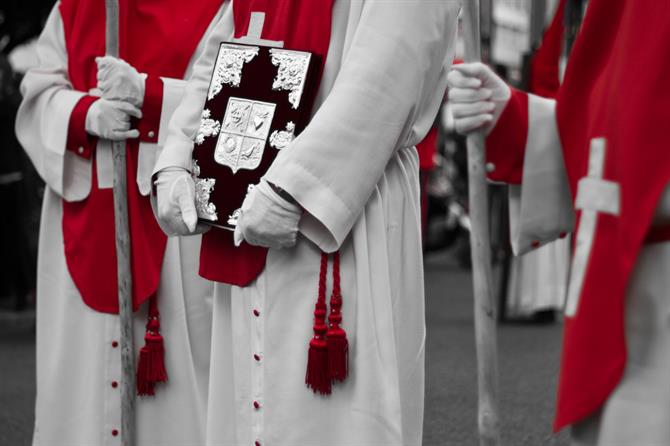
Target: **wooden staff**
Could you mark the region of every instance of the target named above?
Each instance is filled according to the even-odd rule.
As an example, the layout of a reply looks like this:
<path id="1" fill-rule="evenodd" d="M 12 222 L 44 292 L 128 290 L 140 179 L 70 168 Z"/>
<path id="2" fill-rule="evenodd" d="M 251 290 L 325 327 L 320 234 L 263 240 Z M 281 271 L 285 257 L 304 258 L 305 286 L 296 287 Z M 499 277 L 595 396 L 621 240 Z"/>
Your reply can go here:
<path id="1" fill-rule="evenodd" d="M 122 370 L 121 403 L 121 446 L 135 446 L 135 363 L 133 329 L 132 284 L 127 196 L 126 141 L 113 141 L 112 145 L 114 178 L 113 185 L 118 292 L 120 325 L 120 339 Z M 119 50 L 119 13 L 118 0 L 105 0 L 106 12 L 106 54 L 118 58 Z"/>
<path id="2" fill-rule="evenodd" d="M 496 446 L 500 444 L 498 405 L 497 334 L 492 288 L 490 231 L 488 209 L 488 190 L 486 178 L 485 136 L 482 130 L 468 135 L 467 140 L 469 182 L 469 195 L 471 226 L 470 236 L 474 287 L 474 315 L 478 373 L 478 426 L 481 446 Z M 463 24 L 465 47 L 465 58 L 467 62 L 481 62 L 480 19 L 479 0 L 465 0 L 463 4 L 464 8 Z"/>

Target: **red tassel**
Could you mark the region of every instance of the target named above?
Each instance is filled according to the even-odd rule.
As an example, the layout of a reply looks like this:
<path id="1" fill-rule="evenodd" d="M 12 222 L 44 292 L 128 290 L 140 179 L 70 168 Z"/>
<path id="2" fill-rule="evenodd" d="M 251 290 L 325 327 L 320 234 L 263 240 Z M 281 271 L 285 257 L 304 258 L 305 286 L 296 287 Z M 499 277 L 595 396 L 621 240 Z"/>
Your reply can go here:
<path id="1" fill-rule="evenodd" d="M 325 253 L 322 253 L 317 304 L 315 305 L 313 330 L 315 335 L 309 344 L 308 360 L 305 380 L 307 387 L 312 389 L 316 393 L 327 395 L 331 393 L 331 380 L 329 371 L 328 356 L 328 345 L 326 339 L 326 333 L 328 329 L 326 322 L 327 307 L 325 299 L 326 289 L 326 277 L 328 257 Z"/>
<path id="2" fill-rule="evenodd" d="M 328 361 L 328 347 L 327 342 L 323 339 L 314 338 L 310 341 L 310 345 L 308 355 L 308 362 L 306 376 L 306 383 L 308 387 L 312 389 L 314 393 L 319 393 L 323 395 L 327 395 L 331 394 L 332 387 Z M 324 334 L 326 330 L 324 324 Z"/>
<path id="3" fill-rule="evenodd" d="M 149 319 L 146 326 L 145 340 L 145 344 L 140 351 L 138 363 L 136 380 L 137 392 L 140 396 L 147 395 L 151 396 L 155 395 L 155 384 L 159 382 L 166 382 L 168 378 L 164 360 L 164 340 L 160 333 L 160 328 L 159 315 L 155 295 L 150 299 L 148 317 Z"/>
<path id="4" fill-rule="evenodd" d="M 340 261 L 339 252 L 334 253 L 333 272 L 333 290 L 330 302 L 330 313 L 328 318 L 330 326 L 327 332 L 329 371 L 332 380 L 342 382 L 348 377 L 348 339 L 345 331 L 340 325 L 342 320 L 341 308 L 343 304 L 340 286 Z"/>

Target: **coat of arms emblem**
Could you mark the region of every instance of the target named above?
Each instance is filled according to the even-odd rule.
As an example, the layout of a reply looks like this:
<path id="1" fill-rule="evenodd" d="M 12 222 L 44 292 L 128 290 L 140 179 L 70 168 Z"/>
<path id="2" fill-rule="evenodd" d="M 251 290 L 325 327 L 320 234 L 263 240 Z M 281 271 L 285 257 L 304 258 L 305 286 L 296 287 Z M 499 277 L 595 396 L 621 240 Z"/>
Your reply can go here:
<path id="1" fill-rule="evenodd" d="M 234 97 L 230 97 L 217 143 L 214 154 L 214 158 L 217 163 L 228 167 L 235 173 L 241 169 L 255 170 L 260 164 L 270 129 L 276 105 L 271 103 L 250 100 Z"/>

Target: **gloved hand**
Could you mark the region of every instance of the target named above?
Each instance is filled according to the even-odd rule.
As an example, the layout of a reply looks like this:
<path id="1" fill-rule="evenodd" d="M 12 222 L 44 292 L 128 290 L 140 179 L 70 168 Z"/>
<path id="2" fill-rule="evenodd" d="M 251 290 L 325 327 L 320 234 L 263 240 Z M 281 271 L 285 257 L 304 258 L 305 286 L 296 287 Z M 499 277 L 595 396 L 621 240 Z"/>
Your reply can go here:
<path id="1" fill-rule="evenodd" d="M 487 135 L 493 129 L 511 97 L 511 88 L 486 65 L 481 63 L 454 65 L 447 78 L 449 90 L 448 98 L 454 118 L 454 124 L 456 131 L 462 134 L 466 134 L 483 128 Z"/>
<path id="2" fill-rule="evenodd" d="M 99 57 L 95 59 L 98 67 L 97 78 L 97 88 L 102 91 L 102 97 L 106 99 L 123 101 L 128 102 L 141 109 L 144 99 L 146 74 L 141 74 L 133 67 L 123 60 L 109 56 Z"/>
<path id="3" fill-rule="evenodd" d="M 158 174 L 155 182 L 158 219 L 162 227 L 168 235 L 191 235 L 205 232 L 211 228 L 207 225 L 199 223 L 195 203 L 195 185 L 191 175 L 187 170 L 177 167 L 162 169 Z"/>
<path id="4" fill-rule="evenodd" d="M 130 116 L 141 118 L 142 114 L 140 110 L 134 106 L 126 102 L 109 100 L 101 98 L 93 102 L 89 108 L 86 116 L 85 127 L 87 133 L 105 139 L 117 141 L 139 137 L 139 131 L 135 129 L 130 130 Z"/>
<path id="5" fill-rule="evenodd" d="M 295 245 L 298 231 L 298 224 L 302 214 L 302 209 L 297 205 L 289 202 L 278 195 L 263 178 L 260 183 L 248 193 L 241 207 L 241 214 L 238 220 L 234 235 L 235 246 L 239 246 L 243 240 L 252 245 L 276 249 L 287 248 Z"/>

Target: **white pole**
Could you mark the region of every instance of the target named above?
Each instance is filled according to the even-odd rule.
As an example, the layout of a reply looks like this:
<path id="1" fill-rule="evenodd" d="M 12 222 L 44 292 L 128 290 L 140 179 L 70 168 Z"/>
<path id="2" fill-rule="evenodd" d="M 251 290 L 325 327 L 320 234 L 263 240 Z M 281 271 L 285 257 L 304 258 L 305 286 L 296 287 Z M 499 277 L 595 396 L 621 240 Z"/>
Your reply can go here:
<path id="1" fill-rule="evenodd" d="M 488 191 L 486 178 L 485 137 L 481 131 L 467 136 L 471 230 L 470 234 L 474 285 L 474 313 L 478 376 L 478 426 L 481 446 L 499 446 L 501 442 L 499 429 L 498 402 L 497 333 L 495 315 L 495 308 L 492 290 L 490 231 L 488 209 Z M 465 57 L 467 62 L 481 62 L 480 19 L 479 0 L 464 0 L 464 24 Z"/>
<path id="2" fill-rule="evenodd" d="M 122 446 L 135 446 L 135 399 L 136 391 L 135 360 L 133 334 L 132 277 L 131 270 L 127 194 L 126 147 L 125 141 L 116 141 L 112 143 L 114 179 L 113 184 L 117 270 L 120 328 L 120 340 L 122 367 L 121 406 L 121 426 L 120 433 Z M 118 58 L 119 50 L 119 17 L 118 0 L 105 0 L 106 12 L 106 54 Z"/>

